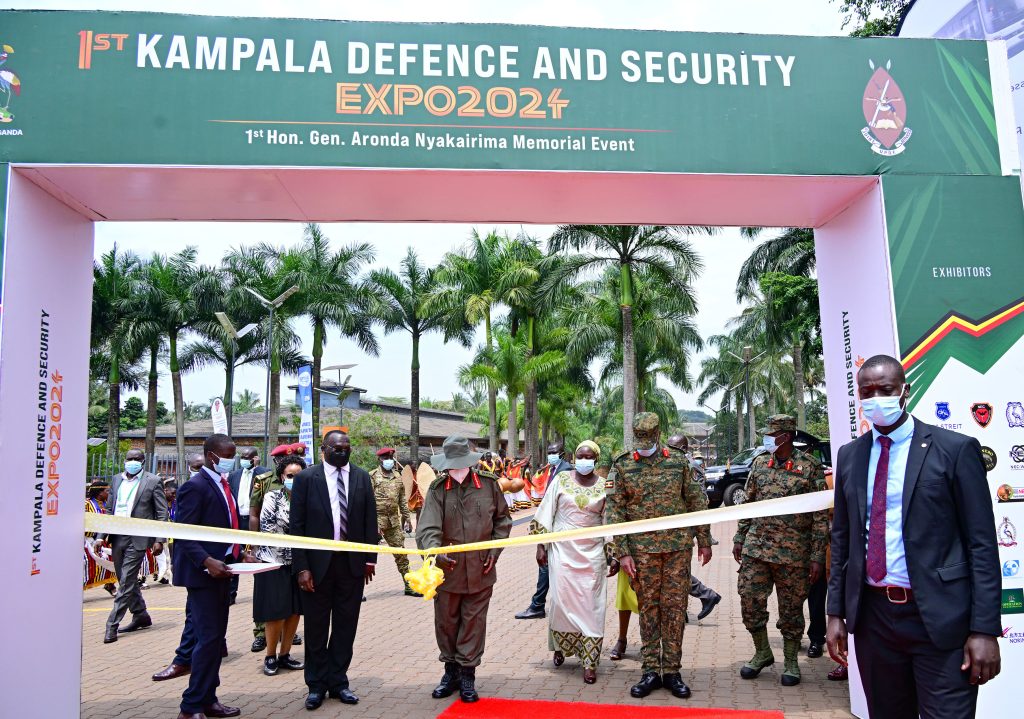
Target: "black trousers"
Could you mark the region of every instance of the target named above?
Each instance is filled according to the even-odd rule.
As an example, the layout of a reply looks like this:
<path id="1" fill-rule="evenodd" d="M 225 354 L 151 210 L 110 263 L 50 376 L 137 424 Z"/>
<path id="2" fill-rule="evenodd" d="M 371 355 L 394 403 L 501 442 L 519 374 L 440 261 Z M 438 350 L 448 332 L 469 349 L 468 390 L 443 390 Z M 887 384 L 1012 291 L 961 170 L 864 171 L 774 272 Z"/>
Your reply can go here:
<path id="1" fill-rule="evenodd" d="M 826 605 L 827 583 L 824 571 L 818 581 L 810 586 L 807 601 L 809 617 L 809 623 L 807 631 L 807 635 L 810 641 L 824 646 L 826 637 Z"/>
<path id="2" fill-rule="evenodd" d="M 325 576 L 315 586 L 315 592 L 301 592 L 305 637 L 305 681 L 311 691 L 335 691 L 349 687 L 347 672 L 353 656 L 353 647 L 360 612 L 364 586 L 364 575 L 352 576 L 348 556 L 342 552 L 334 552 Z"/>
<path id="3" fill-rule="evenodd" d="M 975 716 L 977 687 L 970 684 L 966 673 L 959 670 L 964 655 L 962 647 L 942 651 L 932 644 L 915 603 L 893 604 L 881 593 L 866 589 L 862 595 L 855 639 L 856 657 L 867 700 L 871 719 L 955 719 L 969 719 Z"/>
<path id="4" fill-rule="evenodd" d="M 207 588 L 187 588 L 187 611 L 190 615 L 192 631 L 195 641 L 191 654 L 191 672 L 188 686 L 182 695 L 181 710 L 186 713 L 200 713 L 206 707 L 217 702 L 216 690 L 219 685 L 219 673 L 228 622 L 229 610 L 230 580 L 224 579 Z"/>

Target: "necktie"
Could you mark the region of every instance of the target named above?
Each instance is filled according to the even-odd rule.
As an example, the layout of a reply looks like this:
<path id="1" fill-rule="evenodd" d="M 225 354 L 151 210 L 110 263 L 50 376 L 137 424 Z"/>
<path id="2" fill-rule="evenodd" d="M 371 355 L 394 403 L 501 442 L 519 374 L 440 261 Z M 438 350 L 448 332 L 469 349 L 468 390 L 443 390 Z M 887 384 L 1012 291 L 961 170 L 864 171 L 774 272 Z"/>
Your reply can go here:
<path id="1" fill-rule="evenodd" d="M 891 438 L 880 435 L 879 440 L 881 448 L 874 479 L 870 518 L 867 554 L 867 571 L 869 579 L 880 584 L 887 574 L 885 534 L 886 530 L 886 515 L 887 487 Z"/>
<path id="2" fill-rule="evenodd" d="M 337 480 L 339 509 L 339 519 L 338 523 L 339 533 L 339 540 L 345 540 L 347 537 L 347 510 L 348 506 L 346 489 L 343 480 L 343 470 L 339 467 Z"/>
<path id="3" fill-rule="evenodd" d="M 226 499 L 231 520 L 231 528 L 235 530 L 239 529 L 238 520 L 238 514 L 237 507 L 233 498 L 228 480 L 228 474 L 220 474 L 221 483 Z M 232 557 L 238 556 L 239 544 L 232 544 L 230 553 Z"/>

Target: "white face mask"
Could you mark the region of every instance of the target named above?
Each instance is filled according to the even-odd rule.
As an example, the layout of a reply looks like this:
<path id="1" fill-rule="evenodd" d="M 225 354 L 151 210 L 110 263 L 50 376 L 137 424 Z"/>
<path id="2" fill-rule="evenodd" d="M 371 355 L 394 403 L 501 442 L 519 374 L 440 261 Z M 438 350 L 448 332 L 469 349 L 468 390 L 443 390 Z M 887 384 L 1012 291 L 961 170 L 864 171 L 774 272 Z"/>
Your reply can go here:
<path id="1" fill-rule="evenodd" d="M 657 442 L 649 448 L 645 449 L 638 449 L 637 452 L 640 455 L 644 457 L 649 457 L 653 455 L 657 451 L 658 447 L 658 443 Z"/>
<path id="2" fill-rule="evenodd" d="M 394 468 L 395 462 L 393 459 L 387 459 L 382 461 L 382 468 L 387 471 L 391 471 Z"/>
<path id="3" fill-rule="evenodd" d="M 594 471 L 596 463 L 594 459 L 588 459 L 576 458 L 575 469 L 577 474 L 588 475 Z"/>
<path id="4" fill-rule="evenodd" d="M 467 467 L 467 468 L 456 469 L 452 469 L 448 471 L 449 476 L 461 483 L 468 475 L 471 469 Z"/>
<path id="5" fill-rule="evenodd" d="M 894 425 L 904 413 L 902 392 L 900 396 L 890 396 L 874 397 L 862 400 L 861 405 L 864 417 L 875 426 L 888 427 Z"/>
<path id="6" fill-rule="evenodd" d="M 547 457 L 548 463 L 552 465 L 556 465 L 562 460 L 558 454 L 548 454 Z"/>
<path id="7" fill-rule="evenodd" d="M 768 452 L 773 453 L 778 449 L 776 442 L 776 438 L 773 436 L 764 436 L 763 441 L 763 446 Z"/>

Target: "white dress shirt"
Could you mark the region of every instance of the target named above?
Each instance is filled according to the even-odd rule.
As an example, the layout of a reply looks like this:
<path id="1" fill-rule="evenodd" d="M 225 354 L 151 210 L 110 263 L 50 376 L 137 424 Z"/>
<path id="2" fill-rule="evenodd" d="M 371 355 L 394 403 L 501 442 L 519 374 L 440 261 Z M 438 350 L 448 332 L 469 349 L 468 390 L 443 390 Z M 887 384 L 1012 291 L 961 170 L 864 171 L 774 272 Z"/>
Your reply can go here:
<path id="1" fill-rule="evenodd" d="M 141 483 L 140 480 L 142 474 L 141 472 L 133 477 L 129 477 L 126 473 L 121 474 L 123 478 L 119 485 L 115 506 L 114 515 L 122 517 L 130 517 L 138 489 Z"/>
<path id="2" fill-rule="evenodd" d="M 248 469 L 243 469 L 239 480 L 238 497 L 238 503 L 239 512 L 242 517 L 247 517 L 249 513 L 249 509 L 252 487 L 252 482 L 254 471 L 253 467 Z"/>
<path id="3" fill-rule="evenodd" d="M 350 464 L 347 464 L 339 469 L 324 461 L 325 479 L 331 507 L 334 529 L 334 541 L 340 541 L 340 505 L 338 491 L 338 481 L 339 473 L 344 484 L 348 507 L 351 508 L 352 503 L 350 487 Z M 375 563 L 368 562 L 372 567 Z"/>
<path id="4" fill-rule="evenodd" d="M 915 425 L 913 417 L 908 416 L 907 421 L 887 435 L 894 442 L 890 445 L 886 497 L 886 521 L 885 538 L 887 575 L 879 584 L 911 588 L 902 531 L 903 527 L 902 502 L 907 462 Z M 881 454 L 880 433 L 873 428 L 873 441 L 870 454 L 867 480 L 866 517 L 867 537 L 870 531 L 870 520 L 875 474 Z M 877 584 L 868 578 L 868 584 Z"/>

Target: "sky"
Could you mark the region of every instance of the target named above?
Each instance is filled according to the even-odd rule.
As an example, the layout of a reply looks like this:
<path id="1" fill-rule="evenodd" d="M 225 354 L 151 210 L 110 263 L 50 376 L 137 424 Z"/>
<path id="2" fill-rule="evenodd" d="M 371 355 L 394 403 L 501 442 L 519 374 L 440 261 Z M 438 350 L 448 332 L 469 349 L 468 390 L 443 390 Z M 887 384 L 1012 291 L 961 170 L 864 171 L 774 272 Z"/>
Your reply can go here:
<path id="1" fill-rule="evenodd" d="M 305 0 L 301 3 L 270 0 L 179 0 L 175 2 L 92 1 L 88 2 L 4 2 L 4 7 L 33 9 L 128 10 L 200 14 L 389 21 L 497 23 L 766 34 L 844 35 L 837 4 L 823 0 L 676 0 L 623 2 L 619 0 L 516 0 L 506 3 L 454 0 L 429 3 L 407 0 L 360 2 Z M 198 248 L 201 263 L 216 264 L 228 249 L 262 241 L 284 247 L 301 241 L 302 225 L 290 223 L 96 223 L 96 256 L 116 246 L 146 257 L 154 252 L 172 253 L 192 244 Z M 376 265 L 396 269 L 410 245 L 426 264 L 437 264 L 447 251 L 455 250 L 467 240 L 474 226 L 453 224 L 389 224 L 350 223 L 322 225 L 326 235 L 336 244 L 370 241 L 376 249 Z M 694 282 L 701 310 L 696 322 L 703 337 L 724 332 L 728 319 L 740 312 L 733 295 L 737 271 L 753 245 L 734 229 L 724 229 L 718 236 L 693 240 L 705 263 L 705 273 Z M 380 338 L 381 356 L 369 357 L 351 342 L 332 332 L 325 349 L 324 364 L 355 363 L 351 383 L 367 390 L 368 396 L 409 396 L 408 369 L 411 358 L 409 337 L 403 333 Z M 453 369 L 470 361 L 473 352 L 456 345 L 445 346 L 438 335 L 426 336 L 421 347 L 421 396 L 444 400 L 460 390 Z M 213 367 L 182 378 L 186 402 L 204 402 L 223 393 L 223 372 Z M 244 367 L 236 376 L 236 392 L 246 388 L 265 396 L 265 369 Z M 494 229 L 514 235 L 521 231 L 543 240 L 552 232 L 553 226 L 476 225 L 481 233 Z M 696 392 L 686 392 L 667 384 L 681 409 L 697 409 Z M 307 354 L 312 348 L 312 332 L 301 318 L 295 322 Z M 161 378 L 159 397 L 169 405 L 171 396 L 169 375 Z"/>

